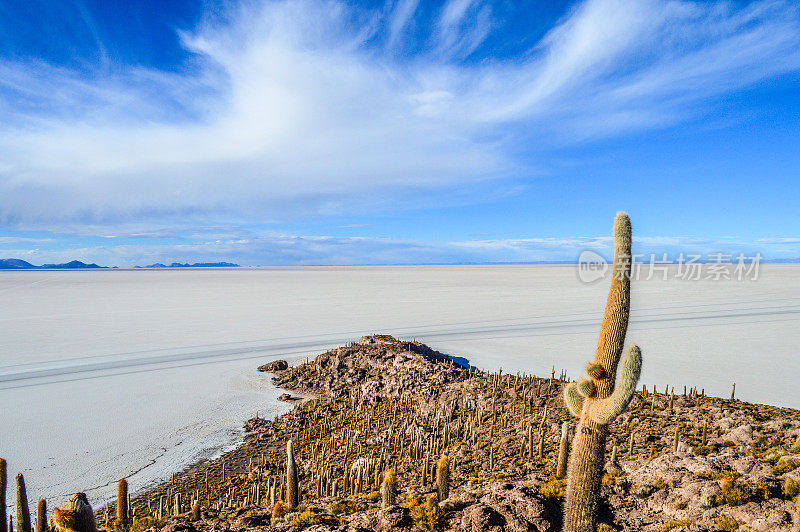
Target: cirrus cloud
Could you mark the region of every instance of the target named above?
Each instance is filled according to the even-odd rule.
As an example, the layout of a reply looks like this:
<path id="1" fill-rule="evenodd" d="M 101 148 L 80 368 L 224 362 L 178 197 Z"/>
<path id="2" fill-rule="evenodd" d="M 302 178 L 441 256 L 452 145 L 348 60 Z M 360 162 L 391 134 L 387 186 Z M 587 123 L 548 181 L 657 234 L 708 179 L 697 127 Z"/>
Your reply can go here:
<path id="1" fill-rule="evenodd" d="M 195 28 L 181 32 L 181 44 L 192 57 L 182 70 L 170 72 L 122 64 L 95 72 L 54 66 L 42 61 L 0 59 L 0 221 L 7 224 L 123 224 L 130 221 L 184 220 L 187 226 L 209 215 L 259 222 L 292 215 L 312 215 L 373 206 L 392 196 L 392 209 L 414 204 L 416 199 L 491 180 L 501 182 L 533 175 L 549 150 L 562 146 L 681 123 L 699 116 L 721 96 L 766 79 L 800 69 L 800 8 L 790 1 L 762 0 L 741 7 L 725 2 L 702 4 L 676 0 L 585 0 L 574 7 L 534 45 L 510 58 L 487 47 L 480 61 L 470 60 L 491 36 L 503 32 L 506 21 L 486 1 L 449 0 L 432 19 L 420 16 L 418 2 L 405 0 L 388 9 L 370 10 L 331 0 L 280 0 L 248 3 L 209 16 Z M 413 25 L 418 33 L 414 46 L 404 40 L 404 32 Z"/>

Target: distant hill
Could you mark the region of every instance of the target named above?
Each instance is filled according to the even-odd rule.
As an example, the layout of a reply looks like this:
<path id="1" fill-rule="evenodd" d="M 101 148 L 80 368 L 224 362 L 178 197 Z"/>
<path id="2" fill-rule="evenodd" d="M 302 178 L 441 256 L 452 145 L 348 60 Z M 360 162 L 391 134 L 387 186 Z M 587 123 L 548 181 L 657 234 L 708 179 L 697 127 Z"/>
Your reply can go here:
<path id="1" fill-rule="evenodd" d="M 196 263 L 192 264 L 186 263 L 173 263 L 169 265 L 165 265 L 161 263 L 157 263 L 146 266 L 136 266 L 136 268 L 194 268 L 217 267 L 240 267 L 240 265 L 226 262 L 219 262 L 217 263 Z"/>
<path id="2" fill-rule="evenodd" d="M 106 268 L 93 263 L 92 264 L 88 264 L 75 260 L 62 264 L 46 264 L 39 266 L 34 265 L 26 261 L 19 259 L 0 259 L 0 269 L 85 269 L 95 269 Z"/>

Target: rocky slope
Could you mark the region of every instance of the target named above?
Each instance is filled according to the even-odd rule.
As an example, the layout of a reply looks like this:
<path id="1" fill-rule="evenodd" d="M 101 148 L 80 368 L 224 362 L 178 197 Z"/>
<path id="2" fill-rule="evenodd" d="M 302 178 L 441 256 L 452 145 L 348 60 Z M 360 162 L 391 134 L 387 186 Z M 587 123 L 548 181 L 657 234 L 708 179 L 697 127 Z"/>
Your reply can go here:
<path id="1" fill-rule="evenodd" d="M 216 461 L 200 464 L 176 476 L 174 481 L 135 498 L 136 529 L 170 531 L 311 530 L 462 530 L 559 531 L 564 480 L 554 478 L 561 421 L 574 422 L 564 408 L 560 393 L 565 382 L 554 378 L 482 373 L 457 365 L 450 358 L 418 343 L 398 341 L 388 336 L 370 336 L 357 343 L 326 352 L 298 367 L 270 364 L 262 369 L 275 372 L 276 385 L 312 398 L 276 420 L 249 419 L 245 443 Z M 609 447 L 618 446 L 616 464 L 610 464 L 603 483 L 602 530 L 684 531 L 723 530 L 784 531 L 799 530 L 800 517 L 795 501 L 800 489 L 800 411 L 708 397 L 691 390 L 677 395 L 639 393 L 625 414 L 613 426 Z M 284 515 L 276 501 L 283 499 L 285 442 L 292 437 L 301 474 L 301 511 Z M 436 461 L 443 452 L 450 456 L 451 488 L 449 498 L 437 504 L 431 500 Z M 389 467 L 397 471 L 398 504 L 381 509 L 380 476 Z M 193 519 L 189 510 L 194 500 L 202 507 L 199 519 Z"/>

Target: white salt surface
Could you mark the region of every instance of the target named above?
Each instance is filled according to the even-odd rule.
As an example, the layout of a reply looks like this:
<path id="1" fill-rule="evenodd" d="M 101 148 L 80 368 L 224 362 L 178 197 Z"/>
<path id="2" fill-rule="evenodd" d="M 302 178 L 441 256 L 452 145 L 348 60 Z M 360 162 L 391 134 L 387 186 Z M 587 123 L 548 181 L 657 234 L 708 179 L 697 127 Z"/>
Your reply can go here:
<path id="1" fill-rule="evenodd" d="M 46 497 L 50 506 L 62 503 L 73 491 L 86 491 L 96 506 L 112 497 L 116 480 L 128 476 L 131 487 L 139 491 L 196 461 L 219 453 L 240 439 L 242 422 L 256 412 L 271 417 L 290 407 L 275 400 L 280 393 L 254 367 L 277 357 L 298 360 L 376 331 L 421 340 L 441 351 L 466 358 L 479 368 L 549 375 L 553 366 L 577 378 L 594 352 L 609 282 L 580 283 L 574 266 L 425 266 L 419 267 L 300 268 L 186 270 L 0 271 L 0 403 L 1 407 L 0 454 L 9 461 L 9 475 L 24 472 L 31 500 Z M 763 265 L 757 281 L 687 281 L 671 278 L 634 281 L 629 340 L 641 345 L 644 358 L 643 382 L 652 385 L 697 386 L 714 395 L 729 396 L 732 381 L 737 383 L 737 398 L 757 402 L 800 408 L 796 379 L 800 369 L 800 265 Z"/>

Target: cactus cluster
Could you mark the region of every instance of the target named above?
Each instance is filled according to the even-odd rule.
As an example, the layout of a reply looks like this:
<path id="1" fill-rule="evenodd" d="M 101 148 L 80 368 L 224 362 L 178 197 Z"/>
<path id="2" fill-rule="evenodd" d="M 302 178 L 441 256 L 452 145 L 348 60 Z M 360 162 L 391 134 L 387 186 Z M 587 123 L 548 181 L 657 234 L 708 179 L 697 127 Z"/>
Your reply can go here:
<path id="1" fill-rule="evenodd" d="M 619 361 L 623 350 L 629 316 L 632 231 L 629 216 L 624 213 L 618 213 L 615 219 L 613 232 L 615 249 L 611 286 L 603 319 L 595 360 L 586 366 L 587 377 L 566 386 L 564 390 L 564 400 L 568 409 L 579 421 L 573 443 L 568 466 L 564 524 L 564 532 L 595 532 L 596 526 L 597 502 L 604 464 L 605 448 L 609 425 L 626 409 L 634 394 L 640 374 L 642 358 L 640 349 L 635 345 L 630 346 L 622 362 L 619 378 L 616 379 Z"/>

